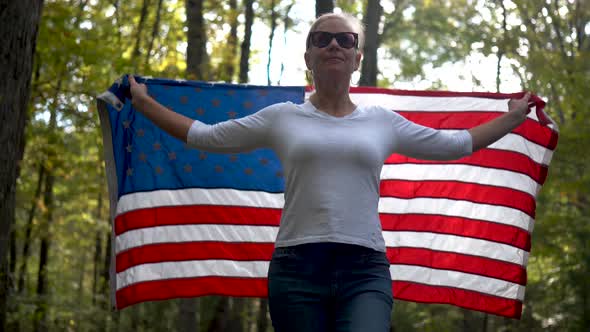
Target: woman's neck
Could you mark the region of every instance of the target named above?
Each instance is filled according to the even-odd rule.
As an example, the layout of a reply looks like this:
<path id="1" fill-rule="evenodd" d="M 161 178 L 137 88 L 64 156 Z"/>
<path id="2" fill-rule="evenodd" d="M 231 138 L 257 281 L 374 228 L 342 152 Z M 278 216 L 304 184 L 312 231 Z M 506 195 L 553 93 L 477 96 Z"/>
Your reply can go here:
<path id="1" fill-rule="evenodd" d="M 345 116 L 351 113 L 355 110 L 356 106 L 351 100 L 349 94 L 349 85 L 348 81 L 344 82 L 346 84 L 337 84 L 343 81 L 333 80 L 329 82 L 323 82 L 319 80 L 316 80 L 315 93 L 310 97 L 310 101 L 316 109 L 334 116 L 339 117 Z"/>

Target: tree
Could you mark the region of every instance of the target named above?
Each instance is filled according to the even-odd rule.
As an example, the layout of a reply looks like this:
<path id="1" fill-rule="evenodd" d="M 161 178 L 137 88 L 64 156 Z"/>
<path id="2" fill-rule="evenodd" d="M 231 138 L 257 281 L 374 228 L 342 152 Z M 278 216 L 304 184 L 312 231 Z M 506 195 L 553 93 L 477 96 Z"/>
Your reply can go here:
<path id="1" fill-rule="evenodd" d="M 364 86 L 377 86 L 377 74 L 378 70 L 377 63 L 377 50 L 379 46 L 379 26 L 382 13 L 382 8 L 379 0 L 368 0 L 365 9 L 365 13 L 363 18 L 363 22 L 366 28 L 365 35 L 365 42 L 363 50 L 363 57 L 361 69 L 361 75 L 359 85 Z"/>
<path id="2" fill-rule="evenodd" d="M 7 300 L 9 283 L 7 253 L 11 228 L 14 223 L 16 180 L 19 174 L 19 164 L 22 158 L 25 144 L 24 132 L 27 115 L 27 108 L 30 92 L 31 77 L 38 30 L 43 3 L 39 0 L 26 0 L 22 1 L 12 1 L 3 5 L 0 11 L 0 21 L 3 22 L 0 28 L 0 34 L 2 41 L 0 51 L 0 59 L 5 62 L 0 67 L 0 75 L 3 79 L 0 83 L 0 248 L 0 328 L 4 328 L 6 324 Z"/>
<path id="3" fill-rule="evenodd" d="M 316 14 L 316 17 L 318 17 L 325 13 L 330 13 L 334 11 L 334 1 L 332 0 L 316 0 L 315 10 Z"/>
<path id="4" fill-rule="evenodd" d="M 252 26 L 254 18 L 253 4 L 254 0 L 244 0 L 245 19 L 244 28 L 244 37 L 241 46 L 240 62 L 239 83 L 247 83 L 248 81 L 249 62 L 252 31 Z"/>
<path id="5" fill-rule="evenodd" d="M 204 80 L 208 80 L 207 60 L 208 58 L 206 46 L 207 40 L 204 17 L 204 9 L 202 0 L 186 0 L 186 8 L 188 32 L 187 33 L 187 68 L 186 70 L 188 79 Z"/>

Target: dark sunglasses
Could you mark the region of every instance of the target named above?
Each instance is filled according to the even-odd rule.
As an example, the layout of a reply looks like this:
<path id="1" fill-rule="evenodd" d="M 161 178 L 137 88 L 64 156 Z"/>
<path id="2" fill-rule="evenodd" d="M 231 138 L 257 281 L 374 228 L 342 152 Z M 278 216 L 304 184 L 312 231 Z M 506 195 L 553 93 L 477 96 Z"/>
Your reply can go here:
<path id="1" fill-rule="evenodd" d="M 314 31 L 309 34 L 307 43 L 308 49 L 310 43 L 314 46 L 319 48 L 323 48 L 329 45 L 331 41 L 335 38 L 339 46 L 346 49 L 354 48 L 358 48 L 358 34 L 351 32 L 345 32 L 333 33 L 322 31 Z"/>

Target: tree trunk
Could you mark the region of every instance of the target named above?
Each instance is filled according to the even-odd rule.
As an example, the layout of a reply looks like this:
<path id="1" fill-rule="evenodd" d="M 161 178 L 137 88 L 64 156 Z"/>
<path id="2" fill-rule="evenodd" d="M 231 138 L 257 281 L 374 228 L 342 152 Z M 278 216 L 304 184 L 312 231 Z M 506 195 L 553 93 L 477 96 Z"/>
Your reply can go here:
<path id="1" fill-rule="evenodd" d="M 38 304 L 35 313 L 35 322 L 34 320 L 35 331 L 46 331 L 47 302 L 48 292 L 47 285 L 48 277 L 47 272 L 49 249 L 51 242 L 51 231 L 50 226 L 53 220 L 53 202 L 54 200 L 53 189 L 55 181 L 54 170 L 44 165 L 46 174 L 43 192 L 43 203 L 45 208 L 42 219 L 40 223 L 40 236 L 41 242 L 40 246 L 39 263 L 37 283 L 37 292 Z M 57 80 L 53 99 L 53 103 L 49 106 L 50 112 L 50 116 L 48 129 L 50 134 L 48 141 L 49 148 L 47 149 L 45 162 L 51 166 L 57 158 L 55 153 L 57 144 L 55 132 L 57 127 L 57 110 L 59 97 L 63 81 L 61 76 L 62 72 Z"/>
<path id="2" fill-rule="evenodd" d="M 265 298 L 261 298 L 259 304 L 259 308 L 257 320 L 257 328 L 258 326 L 257 332 L 266 332 L 268 325 L 267 313 L 268 311 L 268 300 Z"/>
<path id="3" fill-rule="evenodd" d="M 145 56 L 144 70 L 150 69 L 149 68 L 149 62 L 154 43 L 155 40 L 159 32 L 159 27 L 160 23 L 162 6 L 163 0 L 158 0 L 158 3 L 156 11 L 156 16 L 152 29 L 151 37 L 149 41 L 148 47 L 146 51 Z"/>
<path id="4" fill-rule="evenodd" d="M 23 243 L 22 255 L 21 259 L 21 263 L 19 267 L 18 282 L 18 291 L 22 293 L 25 291 L 25 280 L 28 260 L 30 255 L 30 249 L 31 235 L 33 226 L 33 222 L 38 204 L 41 197 L 42 185 L 44 181 L 45 173 L 45 169 L 42 163 L 39 166 L 38 175 L 38 179 L 35 194 L 31 202 L 31 205 L 25 230 L 25 237 Z"/>
<path id="5" fill-rule="evenodd" d="M 198 314 L 199 302 L 197 298 L 184 298 L 179 300 L 179 314 L 177 322 L 177 331 L 184 332 L 192 332 L 198 330 L 199 325 L 197 316 Z"/>
<path id="6" fill-rule="evenodd" d="M 205 26 L 203 14 L 203 0 L 186 0 L 186 12 L 188 29 L 187 36 L 187 66 L 186 73 L 188 79 L 205 80 L 209 80 L 207 69 L 207 59 L 206 42 L 207 42 Z"/>
<path id="7" fill-rule="evenodd" d="M 0 8 L 0 58 L 3 62 L 0 66 L 0 128 L 0 329 L 4 329 L 6 325 L 6 320 L 8 289 L 9 284 L 8 275 L 7 253 L 12 225 L 14 224 L 16 180 L 19 174 L 19 164 L 22 159 L 25 142 L 24 131 L 26 121 L 32 70 L 32 61 L 34 57 L 38 30 L 43 4 L 42 0 L 6 1 Z"/>
<path id="8" fill-rule="evenodd" d="M 316 0 L 316 8 L 315 6 L 316 12 L 316 18 L 320 16 L 325 13 L 330 13 L 334 11 L 334 1 L 332 0 Z"/>
<path id="9" fill-rule="evenodd" d="M 290 12 L 292 8 L 295 4 L 295 1 L 292 1 L 286 8 L 285 13 L 283 17 L 283 23 L 284 27 L 283 31 L 284 45 L 285 47 L 287 44 L 287 33 L 291 27 L 290 25 L 291 21 L 289 17 Z M 281 60 L 280 73 L 278 83 L 278 85 L 281 85 L 281 81 L 284 71 L 284 61 L 283 57 Z"/>
<path id="10" fill-rule="evenodd" d="M 379 45 L 378 28 L 379 30 L 380 21 L 382 13 L 382 9 L 379 0 L 368 0 L 363 19 L 363 22 L 366 27 L 365 42 L 363 53 L 363 59 L 361 69 L 361 74 L 359 82 L 359 86 L 377 86 L 377 81 L 378 68 L 377 65 L 377 52 Z"/>
<path id="11" fill-rule="evenodd" d="M 140 17 L 137 28 L 136 36 L 135 45 L 133 50 L 131 59 L 133 64 L 133 66 L 137 71 L 137 61 L 140 55 L 141 39 L 142 34 L 146 19 L 149 5 L 149 0 L 143 0 L 143 2 L 141 10 Z"/>
<path id="12" fill-rule="evenodd" d="M 92 304 L 95 305 L 96 303 L 96 297 L 100 288 L 99 284 L 100 282 L 100 269 L 102 253 L 102 233 L 100 230 L 96 232 L 95 245 L 95 250 L 93 262 L 93 272 L 92 295 Z M 99 190 L 98 194 L 96 214 L 96 220 L 99 221 L 103 219 L 101 214 L 103 201 L 102 194 Z"/>
<path id="13" fill-rule="evenodd" d="M 235 71 L 235 61 L 237 54 L 237 39 L 238 17 L 237 0 L 229 0 L 229 14 L 230 32 L 227 41 L 226 46 L 223 51 L 223 58 L 221 63 L 219 72 L 220 76 L 219 79 L 226 82 L 231 83 L 233 79 Z"/>
<path id="14" fill-rule="evenodd" d="M 270 71 L 271 61 L 271 54 L 273 45 L 273 41 L 277 25 L 277 22 L 276 24 L 278 14 L 276 8 L 276 4 L 275 0 L 271 0 L 271 2 L 270 7 L 271 5 L 270 25 L 269 46 L 268 51 L 267 74 L 267 85 L 271 85 Z"/>
<path id="15" fill-rule="evenodd" d="M 51 238 L 50 235 L 50 226 L 53 216 L 53 189 L 55 177 L 49 170 L 45 180 L 44 193 L 44 203 L 46 210 L 44 213 L 40 235 L 41 239 L 39 259 L 39 263 L 37 283 L 37 293 L 38 303 L 35 314 L 34 331 L 38 332 L 47 331 L 48 329 L 46 318 L 47 312 L 47 298 L 48 294 L 47 285 L 47 274 L 48 256 Z M 52 118 L 56 115 L 52 114 Z"/>
<path id="16" fill-rule="evenodd" d="M 249 60 L 253 20 L 254 18 L 253 5 L 253 0 L 244 0 L 245 15 L 244 38 L 241 45 L 240 65 L 239 82 L 242 83 L 248 83 Z"/>

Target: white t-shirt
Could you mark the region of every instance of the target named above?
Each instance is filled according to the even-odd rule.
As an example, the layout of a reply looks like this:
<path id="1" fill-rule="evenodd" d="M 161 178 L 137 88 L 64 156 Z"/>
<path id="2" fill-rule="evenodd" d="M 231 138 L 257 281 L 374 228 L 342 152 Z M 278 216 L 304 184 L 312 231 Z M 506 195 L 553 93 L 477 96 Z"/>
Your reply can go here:
<path id="1" fill-rule="evenodd" d="M 358 107 L 349 116 L 335 117 L 316 109 L 310 101 L 298 105 L 288 102 L 271 105 L 249 116 L 212 125 L 195 120 L 188 134 L 188 144 L 199 149 L 216 152 L 240 152 L 260 148 L 271 148 L 278 156 L 282 164 L 285 178 L 285 202 L 275 246 L 280 247 L 319 242 L 334 242 L 360 245 L 380 251 L 386 251 L 378 213 L 380 173 L 385 160 L 394 152 L 415 158 L 434 160 L 451 160 L 472 154 L 472 136 L 465 130 L 451 133 L 422 126 L 409 121 L 395 112 L 378 106 Z"/>

